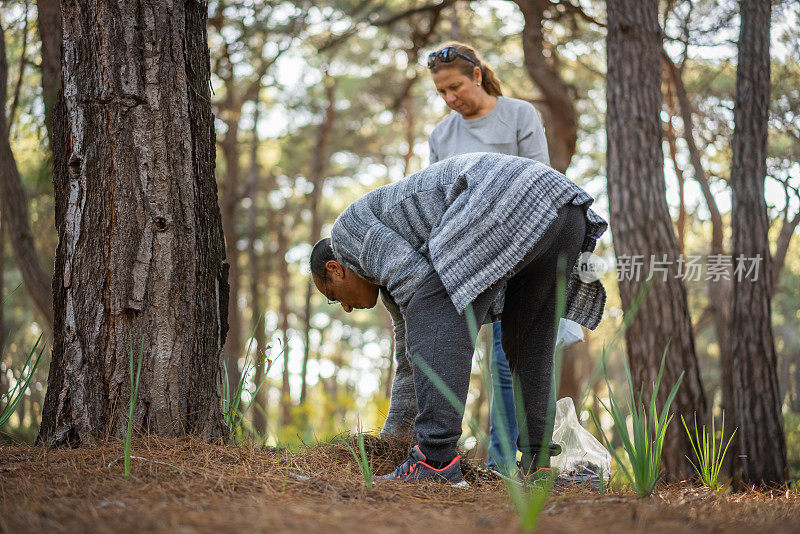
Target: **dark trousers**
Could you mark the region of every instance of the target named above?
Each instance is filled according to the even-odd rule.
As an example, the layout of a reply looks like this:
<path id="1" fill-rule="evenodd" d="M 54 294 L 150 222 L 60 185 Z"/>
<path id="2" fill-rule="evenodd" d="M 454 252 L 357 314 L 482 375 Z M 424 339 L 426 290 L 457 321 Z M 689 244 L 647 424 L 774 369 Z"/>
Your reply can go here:
<path id="1" fill-rule="evenodd" d="M 571 273 L 587 229 L 583 207 L 568 205 L 560 210 L 558 216 L 538 243 L 515 268 L 506 285 L 504 307 L 501 322 L 501 343 L 508 359 L 515 384 L 515 402 L 520 432 L 518 443 L 526 468 L 536 462 L 547 465 L 550 461 L 546 453 L 539 459 L 542 443 L 550 443 L 552 431 L 551 387 L 556 326 L 556 292 L 559 258 L 564 258 L 564 284 Z M 447 461 L 456 455 L 456 446 L 461 434 L 463 408 L 467 396 L 477 328 L 471 334 L 467 316 L 471 311 L 479 326 L 501 287 L 501 283 L 491 287 L 476 299 L 463 315 L 457 312 L 438 275 L 434 272 L 419 286 L 406 309 L 406 343 L 411 356 L 418 409 L 415 425 L 417 442 L 426 456 L 435 461 Z"/>

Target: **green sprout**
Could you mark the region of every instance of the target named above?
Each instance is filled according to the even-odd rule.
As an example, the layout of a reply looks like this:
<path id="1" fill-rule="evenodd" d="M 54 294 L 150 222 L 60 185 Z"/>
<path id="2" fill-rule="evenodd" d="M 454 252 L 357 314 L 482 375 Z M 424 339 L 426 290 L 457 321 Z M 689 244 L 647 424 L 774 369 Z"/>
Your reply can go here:
<path id="1" fill-rule="evenodd" d="M 124 437 L 124 478 L 128 480 L 130 473 L 131 447 L 132 431 L 135 405 L 137 400 L 139 388 L 141 367 L 144 353 L 144 339 L 141 340 L 136 372 L 134 378 L 134 356 L 133 341 L 131 336 L 130 343 L 129 374 L 130 380 L 130 391 L 129 410 L 126 431 Z"/>
<path id="2" fill-rule="evenodd" d="M 725 422 L 725 415 L 723 409 L 719 443 L 717 447 L 715 421 L 712 416 L 710 435 L 703 424 L 702 430 L 698 430 L 696 412 L 694 416 L 694 437 L 690 431 L 682 415 L 681 417 L 682 422 L 697 459 L 697 464 L 687 457 L 701 480 L 704 486 L 716 492 L 723 490 L 725 485 L 718 482 L 719 473 L 729 446 L 735 434 L 737 429 L 734 429 L 723 449 Z"/>
<path id="3" fill-rule="evenodd" d="M 368 456 L 366 450 L 364 436 L 360 420 L 359 419 L 357 429 L 357 450 L 345 440 L 341 438 L 338 439 L 348 448 L 355 460 L 360 470 L 367 489 L 373 488 L 373 462 L 372 455 Z"/>
<path id="4" fill-rule="evenodd" d="M 641 497 L 651 496 L 661 475 L 661 455 L 667 428 L 672 418 L 669 409 L 676 395 L 683 377 L 683 371 L 670 392 L 664 405 L 659 413 L 656 406 L 656 401 L 661 382 L 669 343 L 663 354 L 657 379 L 654 383 L 648 411 L 643 402 L 643 384 L 638 395 L 635 394 L 629 367 L 626 361 L 625 368 L 628 387 L 628 408 L 632 422 L 632 436 L 628 430 L 626 418 L 610 385 L 604 357 L 603 370 L 609 393 L 609 405 L 600 400 L 601 405 L 612 417 L 615 428 L 621 439 L 624 450 L 630 462 L 630 469 L 622 461 L 594 415 L 595 423 L 608 449 L 620 467 L 635 493 Z"/>

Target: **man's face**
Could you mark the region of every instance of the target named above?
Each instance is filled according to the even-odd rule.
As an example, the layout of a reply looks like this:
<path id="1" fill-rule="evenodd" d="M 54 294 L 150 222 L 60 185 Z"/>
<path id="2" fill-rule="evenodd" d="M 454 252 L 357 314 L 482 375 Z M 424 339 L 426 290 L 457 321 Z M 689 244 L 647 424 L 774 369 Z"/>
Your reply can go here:
<path id="1" fill-rule="evenodd" d="M 324 280 L 314 275 L 313 280 L 316 287 L 331 303 L 339 302 L 346 313 L 350 313 L 353 309 L 366 309 L 373 308 L 376 304 L 380 287 L 361 278 L 337 261 L 329 260 L 325 266 L 327 276 Z"/>

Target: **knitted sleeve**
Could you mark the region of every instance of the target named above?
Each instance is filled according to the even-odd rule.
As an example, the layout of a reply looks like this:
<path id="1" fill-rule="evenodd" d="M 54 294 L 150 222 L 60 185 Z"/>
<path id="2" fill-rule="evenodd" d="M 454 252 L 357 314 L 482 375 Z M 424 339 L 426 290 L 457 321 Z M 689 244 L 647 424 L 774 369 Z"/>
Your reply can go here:
<path id="1" fill-rule="evenodd" d="M 412 370 L 406 352 L 406 340 L 405 321 L 397 305 L 382 290 L 381 294 L 384 304 L 391 315 L 394 330 L 396 370 L 392 386 L 389 412 L 380 433 L 381 438 L 393 435 L 407 437 L 411 432 L 417 412 L 417 405 Z"/>

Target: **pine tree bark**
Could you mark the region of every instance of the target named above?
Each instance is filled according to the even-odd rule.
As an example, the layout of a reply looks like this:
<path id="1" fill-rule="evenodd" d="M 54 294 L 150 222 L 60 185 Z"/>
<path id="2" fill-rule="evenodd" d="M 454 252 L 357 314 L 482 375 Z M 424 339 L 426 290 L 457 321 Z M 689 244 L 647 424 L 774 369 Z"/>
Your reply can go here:
<path id="1" fill-rule="evenodd" d="M 143 350 L 140 390 L 134 417 L 136 426 L 159 436 L 179 436 L 190 432 L 211 439 L 226 435 L 221 412 L 221 354 L 227 330 L 227 271 L 214 172 L 215 149 L 206 27 L 206 2 L 79 0 L 63 1 L 63 85 L 54 113 L 54 178 L 58 242 L 53 290 L 55 306 L 54 345 L 39 441 L 51 445 L 91 445 L 101 436 L 122 434 L 129 400 L 129 363 L 132 352 Z"/>
<path id="2" fill-rule="evenodd" d="M 608 194 L 615 251 L 618 258 L 643 258 L 642 276 L 630 271 L 619 283 L 623 307 L 629 314 L 638 295 L 645 295 L 625 335 L 629 361 L 636 391 L 642 384 L 651 385 L 657 375 L 662 354 L 669 344 L 659 401 L 662 405 L 667 393 L 683 371 L 685 375 L 672 410 L 688 418 L 705 413 L 706 403 L 696 357 L 685 288 L 678 272 L 679 249 L 666 203 L 661 140 L 661 79 L 660 56 L 662 32 L 659 26 L 657 0 L 608 0 L 607 83 Z M 691 472 L 685 455 L 690 454 L 688 442 L 674 423 L 668 431 L 662 458 L 669 477 L 681 477 Z M 667 255 L 666 275 L 657 272 L 648 283 L 650 259 L 662 260 Z"/>
<path id="3" fill-rule="evenodd" d="M 761 265 L 757 276 L 734 276 L 731 325 L 734 389 L 739 428 L 738 437 L 740 452 L 737 460 L 743 482 L 759 484 L 784 484 L 787 479 L 787 459 L 781 412 L 782 402 L 778 386 L 775 349 L 771 323 L 770 292 L 772 277 L 768 236 L 769 222 L 764 195 L 766 168 L 766 148 L 770 95 L 770 41 L 771 3 L 763 0 L 742 0 L 740 4 L 741 24 L 738 51 L 731 178 L 733 235 L 733 254 L 736 268 L 748 269 L 753 258 L 761 257 Z"/>

